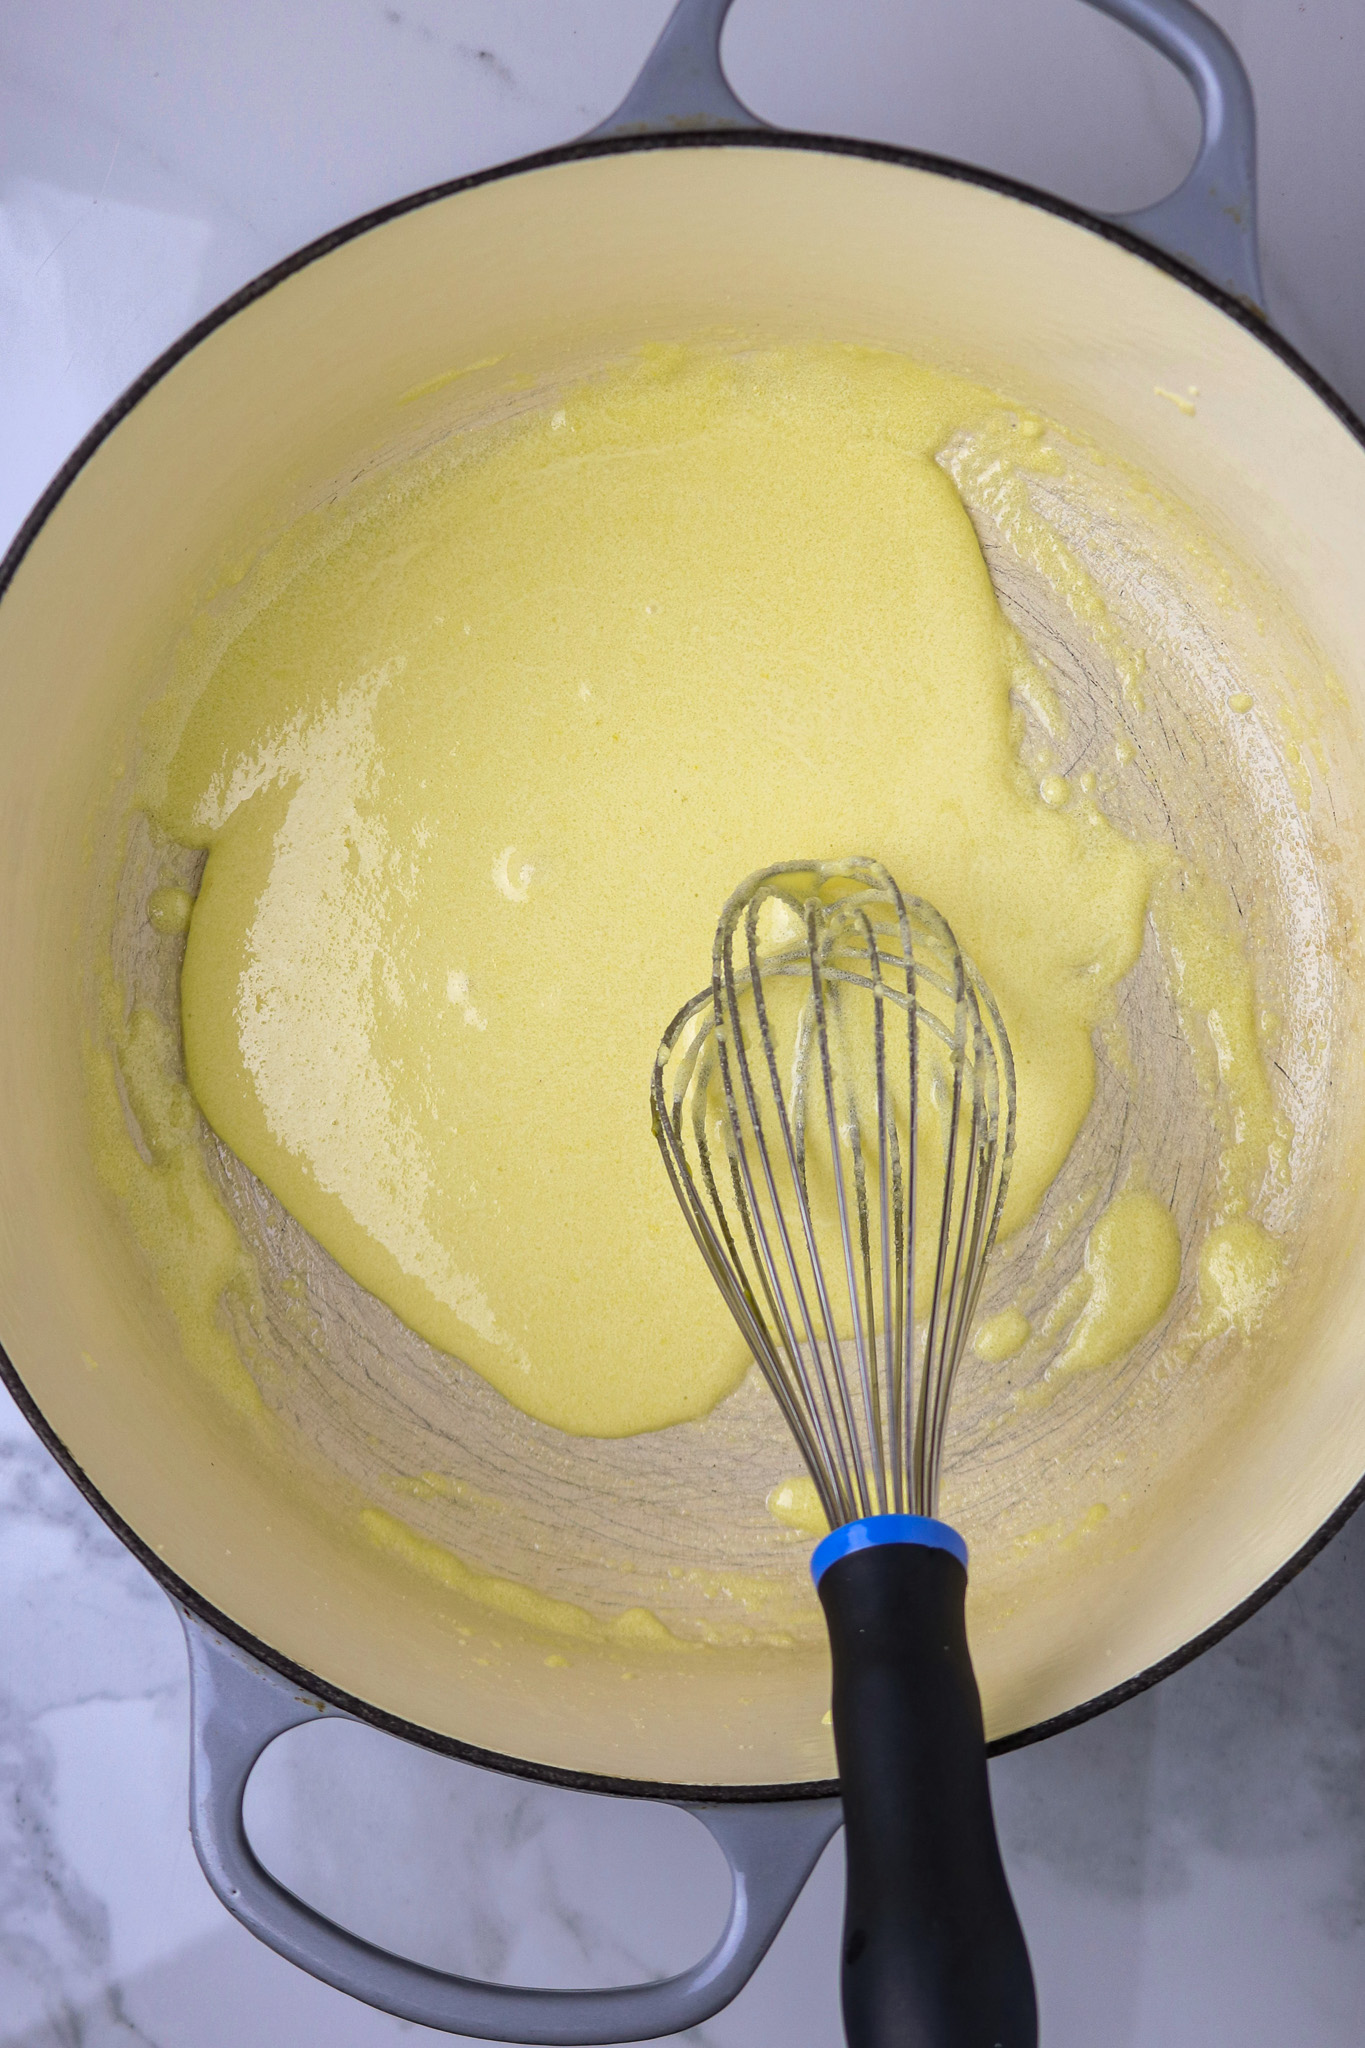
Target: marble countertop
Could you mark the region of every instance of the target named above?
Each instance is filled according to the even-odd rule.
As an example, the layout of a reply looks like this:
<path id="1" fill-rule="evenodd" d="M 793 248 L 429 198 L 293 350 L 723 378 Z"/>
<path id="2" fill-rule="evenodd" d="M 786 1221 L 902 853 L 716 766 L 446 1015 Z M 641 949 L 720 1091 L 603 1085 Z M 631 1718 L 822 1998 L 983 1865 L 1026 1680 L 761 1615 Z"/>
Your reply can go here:
<path id="1" fill-rule="evenodd" d="M 226 293 L 313 235 L 395 195 L 581 133 L 616 104 L 664 17 L 663 0 L 304 0 L 59 0 L 0 12 L 0 547 L 78 438 L 145 363 Z M 1038 1971 L 1046 2048 L 1356 2048 L 1365 2006 L 1365 1521 L 1356 1521 L 1256 1619 L 1173 1680 L 1092 1724 L 992 1766 L 1002 1839 Z M 0 2048 L 374 2048 L 429 2033 L 357 2006 L 290 1968 L 224 1914 L 199 1873 L 186 1835 L 186 1673 L 179 1627 L 163 1596 L 98 1522 L 0 1395 Z M 252 1785 L 252 1826 L 277 1869 L 323 1907 L 430 1960 L 512 1980 L 599 1984 L 679 1966 L 703 1948 L 723 1904 L 714 1859 L 695 1825 L 674 1814 L 494 1779 L 352 1728 L 323 1726 L 280 1744 Z M 1138 206 L 1173 186 L 1193 150 L 1196 124 L 1185 87 L 1154 56 L 1076 0 L 738 0 L 725 48 L 734 86 L 761 113 L 788 124 L 916 144 L 987 164 L 1103 209 Z M 1261 116 L 1264 265 L 1273 318 L 1358 410 L 1364 411 L 1365 26 L 1355 0 L 1208 0 L 1247 57 Z M 726 2012 L 687 2038 L 723 2048 L 836 2048 L 841 1851 L 834 1843 L 754 1982 Z"/>

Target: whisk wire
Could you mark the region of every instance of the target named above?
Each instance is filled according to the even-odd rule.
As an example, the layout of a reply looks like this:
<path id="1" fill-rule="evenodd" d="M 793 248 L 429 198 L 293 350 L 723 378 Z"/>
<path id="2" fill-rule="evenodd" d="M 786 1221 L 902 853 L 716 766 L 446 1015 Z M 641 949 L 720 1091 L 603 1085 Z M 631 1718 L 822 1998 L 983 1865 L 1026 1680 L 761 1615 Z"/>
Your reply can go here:
<path id="1" fill-rule="evenodd" d="M 664 1123 L 659 1121 L 659 1075 L 656 1069 L 655 1126 L 672 1186 L 704 1259 L 754 1356 L 758 1358 L 805 1461 L 813 1470 L 822 1456 L 818 1440 L 812 1435 L 801 1396 L 807 1389 L 794 1390 L 787 1380 L 780 1354 L 772 1349 L 769 1330 L 748 1281 L 714 1175 L 710 1149 L 705 1137 L 706 1082 L 691 1092 L 694 1151 L 707 1191 L 708 1205 L 698 1201 L 682 1144 L 683 1108 L 699 1066 L 714 1065 L 714 1047 L 699 1033 L 679 1062 Z M 748 1207 L 741 1202 L 740 1212 L 756 1258 Z M 689 1006 L 674 1024 L 686 1025 L 695 1006 Z"/>
<path id="2" fill-rule="evenodd" d="M 861 1378 L 864 1401 L 863 1413 L 876 1434 L 868 1344 L 853 1246 L 843 1168 L 842 1134 L 836 1101 L 828 1009 L 831 1004 L 837 1008 L 840 992 L 836 983 L 827 991 L 823 976 L 822 945 L 813 908 L 808 906 L 807 917 L 812 954 L 812 1001 L 834 1180 L 835 1206 L 838 1217 L 852 1326 L 852 1343 Z M 851 1096 L 847 1105 L 850 1162 L 859 1199 L 861 1236 L 866 1247 L 865 1198 L 861 1169 L 861 1149 L 856 1123 L 856 1108 Z M 850 1439 L 856 1439 L 856 1427 L 847 1375 L 837 1375 Z M 864 1515 L 874 1511 L 868 1492 L 867 1461 L 858 1461 L 859 1507 Z M 826 1309 L 832 1348 L 838 1356 L 838 1338 L 833 1328 L 831 1311 Z M 822 1280 L 822 1298 L 828 1296 Z"/>
<path id="3" fill-rule="evenodd" d="M 808 1385 L 798 1337 L 786 1313 L 785 1293 L 763 1226 L 748 1163 L 745 1122 L 737 1115 L 729 1058 L 733 1049 L 773 1217 L 819 1385 L 826 1426 L 821 1438 L 833 1453 L 834 1477 L 842 1519 L 855 1519 L 860 1490 L 855 1480 L 840 1425 L 840 1409 L 850 1445 L 856 1441 L 847 1387 L 838 1367 L 838 1336 L 814 1233 L 814 1223 L 806 1182 L 805 1138 L 798 1147 L 782 1086 L 757 948 L 757 919 L 761 896 L 745 906 L 750 965 L 746 983 L 752 993 L 760 1039 L 786 1162 L 797 1194 L 797 1209 L 830 1358 L 818 1334 L 777 1186 L 772 1161 L 763 1137 L 763 1120 L 748 1054 L 731 947 L 733 927 L 723 915 L 716 942 L 718 954 L 724 941 L 722 977 L 725 999 L 723 1011 L 717 990 L 715 1030 L 731 1125 L 763 1265 L 780 1302 L 787 1341 L 803 1385 Z"/>
<path id="4" fill-rule="evenodd" d="M 773 1365 L 787 1368 L 800 1391 L 805 1411 L 818 1430 L 820 1442 L 838 1441 L 821 1347 L 777 1196 L 773 1166 L 761 1138 L 757 1147 L 795 1298 L 795 1310 L 789 1303 L 775 1256 L 761 1225 L 761 1209 L 727 1064 L 725 1028 L 722 1023 L 716 1026 L 715 1037 L 729 1122 L 725 1133 L 733 1186 L 761 1287 L 780 1336 L 781 1356 L 774 1356 Z M 757 1123 L 758 1109 L 750 1083 L 747 1090 L 750 1114 Z M 827 1411 L 824 1426 L 818 1418 L 821 1406 Z M 817 1378 L 813 1383 L 807 1359 L 813 1363 Z M 847 1489 L 847 1472 L 842 1474 Z"/>
<path id="5" fill-rule="evenodd" d="M 858 1257 L 854 1260 L 848 1229 L 844 1230 L 845 1262 L 851 1296 L 861 1287 L 865 1328 L 859 1332 L 855 1310 L 854 1344 L 859 1366 L 864 1409 L 872 1439 L 872 1472 L 878 1488 L 878 1511 L 888 1513 L 886 1444 L 878 1363 L 879 1331 L 863 1128 L 855 1089 L 847 1085 L 845 1113 L 857 1211 Z M 885 1097 L 885 1039 L 882 1005 L 879 995 L 873 1004 L 873 1065 L 877 1111 L 879 1196 L 883 1191 L 881 1175 L 883 1116 Z M 849 1075 L 851 1058 L 842 986 L 831 984 L 827 1006 L 839 1036 L 843 1075 Z M 853 921 L 868 955 L 869 978 L 875 987 L 880 979 L 879 960 L 869 922 L 862 913 L 855 913 Z M 884 1231 L 879 1235 L 877 1265 L 885 1269 L 888 1247 Z M 832 1090 L 832 1054 L 824 1055 L 828 1084 Z M 890 1334 L 883 1303 L 882 1339 Z"/>
<path id="6" fill-rule="evenodd" d="M 965 976 L 960 954 L 957 960 L 957 984 L 955 988 L 952 1103 L 947 1122 L 947 1154 L 944 1171 L 945 1194 L 940 1216 L 933 1290 L 926 1334 L 925 1369 L 921 1382 L 921 1411 L 917 1433 L 919 1463 L 918 1480 L 921 1499 L 931 1500 L 934 1491 L 933 1478 L 937 1471 L 947 1334 L 949 1321 L 948 1306 L 944 1299 L 944 1283 L 952 1235 L 965 1044 L 965 1019 L 962 999 Z M 961 1230 L 957 1234 L 960 1251 Z"/>

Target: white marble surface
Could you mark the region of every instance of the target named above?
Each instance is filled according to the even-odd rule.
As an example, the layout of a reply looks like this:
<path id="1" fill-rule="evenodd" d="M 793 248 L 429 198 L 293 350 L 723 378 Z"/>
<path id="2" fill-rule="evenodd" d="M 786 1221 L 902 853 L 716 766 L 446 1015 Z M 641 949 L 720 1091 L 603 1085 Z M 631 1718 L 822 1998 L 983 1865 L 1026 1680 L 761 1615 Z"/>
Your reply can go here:
<path id="1" fill-rule="evenodd" d="M 81 433 L 150 357 L 233 287 L 313 234 L 399 193 L 575 134 L 615 104 L 667 9 L 663 0 L 199 0 L 12 0 L 0 10 L 0 545 Z M 1099 1722 L 993 1767 L 1004 1844 L 1038 1969 L 1047 2048 L 1356 2048 L 1365 2012 L 1365 1523 L 1350 1528 L 1272 1607 L 1185 1673 Z M 222 1913 L 197 1870 L 186 1835 L 186 1684 L 180 1632 L 163 1597 L 92 1516 L 7 1402 L 0 1412 L 0 2048 L 372 2048 L 425 2034 L 332 1994 L 267 1952 Z M 503 1977 L 586 1984 L 676 1967 L 704 1946 L 723 1906 L 714 1852 L 677 1816 L 492 1780 L 360 1731 L 323 1727 L 286 1740 L 252 1785 L 252 1828 L 283 1875 L 354 1924 L 423 1956 Z M 770 118 L 919 144 L 981 161 L 1104 208 L 1138 205 L 1174 182 L 1194 143 L 1185 88 L 1119 30 L 1070 0 L 739 0 L 726 45 L 735 87 Z M 1355 0 L 1213 0 L 1249 60 L 1261 108 L 1265 267 L 1274 316 L 1358 408 L 1364 408 L 1365 21 Z M 692 2038 L 726 2048 L 835 2048 L 839 1848 L 834 1845 L 749 1990 Z"/>

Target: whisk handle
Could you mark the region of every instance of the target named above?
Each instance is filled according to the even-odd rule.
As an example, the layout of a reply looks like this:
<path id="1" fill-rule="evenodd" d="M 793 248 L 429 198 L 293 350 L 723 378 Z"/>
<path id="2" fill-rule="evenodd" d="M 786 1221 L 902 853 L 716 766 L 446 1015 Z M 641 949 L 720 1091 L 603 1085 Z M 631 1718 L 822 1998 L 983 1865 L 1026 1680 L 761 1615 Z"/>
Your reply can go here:
<path id="1" fill-rule="evenodd" d="M 1028 1953 L 999 1853 L 989 1792 L 982 1713 L 965 1632 L 966 1569 L 942 1524 L 928 1523 L 918 1539 L 886 1541 L 875 1520 L 829 1538 L 812 1560 L 829 1629 L 833 1666 L 833 1717 L 846 1829 L 847 1893 L 842 1972 L 843 2014 L 849 2048 L 1036 2048 L 1036 2001 Z M 862 1531 L 871 1539 L 856 1548 L 836 1540 Z"/>

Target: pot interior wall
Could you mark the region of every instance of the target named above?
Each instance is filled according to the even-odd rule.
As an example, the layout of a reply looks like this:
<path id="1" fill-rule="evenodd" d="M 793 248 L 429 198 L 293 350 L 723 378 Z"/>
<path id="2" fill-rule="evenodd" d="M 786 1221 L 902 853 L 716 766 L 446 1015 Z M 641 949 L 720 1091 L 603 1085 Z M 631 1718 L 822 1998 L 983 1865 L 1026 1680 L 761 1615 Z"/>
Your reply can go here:
<path id="1" fill-rule="evenodd" d="M 6 935 L 0 1137 L 6 1169 L 0 1249 L 0 1333 L 26 1387 L 84 1471 L 137 1535 L 221 1612 L 300 1665 L 387 1712 L 483 1749 L 576 1770 L 677 1783 L 802 1782 L 831 1775 L 825 1659 L 818 1647 L 664 1651 L 649 1640 L 581 1643 L 566 1658 L 539 1627 L 360 1539 L 349 1505 L 298 1483 L 287 1444 L 185 1362 L 174 1324 L 92 1169 L 81 1076 L 89 1013 L 88 906 L 109 852 L 90 832 L 176 633 L 205 593 L 221 587 L 289 518 L 362 472 L 487 411 L 495 391 L 545 388 L 649 342 L 707 334 L 880 343 L 995 386 L 1095 440 L 1190 506 L 1215 539 L 1272 580 L 1334 668 L 1354 716 L 1365 710 L 1365 453 L 1323 403 L 1262 344 L 1200 297 L 1124 249 L 1043 210 L 936 173 L 834 154 L 770 147 L 680 147 L 572 161 L 516 174 L 421 207 L 347 242 L 278 284 L 213 331 L 146 392 L 80 471 L 31 544 L 0 610 L 5 755 L 0 766 L 0 915 Z M 1001 1739 L 1116 1687 L 1219 1622 L 1308 1540 L 1365 1471 L 1365 1285 L 1354 1253 L 1360 1099 L 1338 1100 L 1339 1193 L 1322 1246 L 1313 1312 L 1265 1363 L 1263 1396 L 1196 1471 L 1141 1476 L 1155 1503 L 1134 1541 L 1040 1557 L 1018 1596 L 973 1623 L 990 1733 Z M 1342 956 L 1340 1064 L 1354 1037 L 1350 960 Z M 1344 754 L 1322 765 L 1349 802 L 1358 768 Z M 1194 418 L 1161 394 L 1200 389 Z"/>

